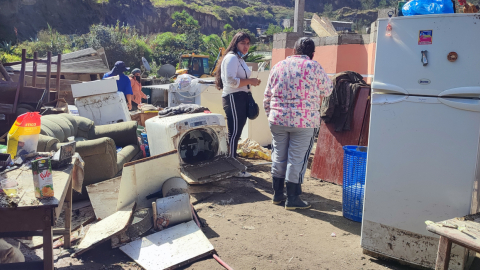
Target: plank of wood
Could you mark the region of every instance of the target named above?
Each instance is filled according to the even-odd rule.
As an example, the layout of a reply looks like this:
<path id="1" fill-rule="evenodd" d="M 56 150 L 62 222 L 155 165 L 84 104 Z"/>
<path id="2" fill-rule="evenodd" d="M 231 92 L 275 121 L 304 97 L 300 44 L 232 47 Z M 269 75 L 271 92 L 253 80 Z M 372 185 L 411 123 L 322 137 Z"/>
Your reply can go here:
<path id="1" fill-rule="evenodd" d="M 165 181 L 173 177 L 180 177 L 179 163 L 177 151 L 173 151 L 164 154 L 151 157 L 128 163 L 124 165 L 117 204 L 117 210 L 122 208 L 136 201 L 138 209 L 143 208 L 151 207 L 151 204 L 154 200 L 154 198 L 147 200 L 146 196 L 156 192 L 160 191 Z"/>
<path id="2" fill-rule="evenodd" d="M 133 212 L 135 208 L 136 203 L 131 203 L 131 204 L 119 211 L 112 215 L 92 225 L 79 245 L 76 251 L 72 256 L 76 257 L 89 250 L 95 246 L 100 244 L 110 239 L 114 235 L 118 234 L 126 230 L 128 226 L 131 222 L 133 216 Z"/>
<path id="3" fill-rule="evenodd" d="M 151 235 L 142 238 L 120 247 L 121 250 L 146 270 L 167 269 L 173 269 L 207 256 L 215 251 L 213 246 L 193 220 L 187 223 L 183 223 Z"/>
<path id="4" fill-rule="evenodd" d="M 446 227 L 442 227 L 437 224 L 432 224 L 427 226 L 427 230 L 431 232 L 447 238 L 451 240 L 454 243 L 478 252 L 480 252 L 480 223 L 476 222 L 468 221 L 462 221 L 448 220 L 448 224 L 456 225 L 460 227 L 466 227 L 465 233 L 460 231 L 461 230 Z"/>
<path id="5" fill-rule="evenodd" d="M 118 199 L 121 180 L 121 176 L 95 184 L 90 185 L 86 187 L 88 194 L 97 218 L 98 219 L 104 219 L 109 216 L 113 214 L 117 211 L 117 203 Z"/>
<path id="6" fill-rule="evenodd" d="M 450 258 L 452 243 L 448 238 L 441 236 L 439 242 L 439 244 L 437 256 L 435 270 L 448 270 L 449 262 L 450 262 Z"/>

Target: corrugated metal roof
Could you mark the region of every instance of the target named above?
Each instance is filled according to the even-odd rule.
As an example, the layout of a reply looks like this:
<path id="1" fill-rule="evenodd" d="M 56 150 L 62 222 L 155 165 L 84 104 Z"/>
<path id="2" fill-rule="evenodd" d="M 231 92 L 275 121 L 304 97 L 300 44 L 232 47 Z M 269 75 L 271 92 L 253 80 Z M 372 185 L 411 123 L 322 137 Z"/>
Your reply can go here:
<path id="1" fill-rule="evenodd" d="M 109 67 L 107 66 L 102 58 L 102 54 L 104 55 L 103 48 L 97 51 L 92 48 L 86 49 L 62 55 L 61 68 L 61 73 L 87 73 L 94 74 L 105 73 L 109 71 Z M 37 71 L 41 73 L 46 73 L 46 64 L 40 63 L 37 66 Z M 8 71 L 15 71 L 19 72 L 21 68 L 21 65 L 14 65 L 16 66 L 6 67 Z M 33 68 L 33 64 L 31 62 L 26 64 L 26 72 L 32 72 Z M 52 65 L 52 74 L 56 73 L 56 65 Z M 57 62 L 57 56 L 52 57 L 52 62 Z M 45 60 L 47 58 L 41 58 Z"/>

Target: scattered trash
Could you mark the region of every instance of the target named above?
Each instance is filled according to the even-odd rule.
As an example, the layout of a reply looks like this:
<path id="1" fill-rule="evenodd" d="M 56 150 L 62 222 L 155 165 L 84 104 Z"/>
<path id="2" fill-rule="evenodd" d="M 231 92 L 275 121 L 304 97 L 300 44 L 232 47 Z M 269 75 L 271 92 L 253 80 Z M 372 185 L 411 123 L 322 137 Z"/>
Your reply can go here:
<path id="1" fill-rule="evenodd" d="M 251 226 L 243 226 L 242 229 L 247 230 L 255 230 L 255 227 Z"/>
<path id="2" fill-rule="evenodd" d="M 246 158 L 255 159 L 263 159 L 269 161 L 271 161 L 271 150 L 269 150 L 261 146 L 258 142 L 251 140 L 248 138 L 244 140 L 243 140 L 238 143 L 237 154 L 242 157 Z"/>
<path id="3" fill-rule="evenodd" d="M 332 232 L 331 237 L 336 237 L 336 235 L 337 234 L 333 233 Z"/>

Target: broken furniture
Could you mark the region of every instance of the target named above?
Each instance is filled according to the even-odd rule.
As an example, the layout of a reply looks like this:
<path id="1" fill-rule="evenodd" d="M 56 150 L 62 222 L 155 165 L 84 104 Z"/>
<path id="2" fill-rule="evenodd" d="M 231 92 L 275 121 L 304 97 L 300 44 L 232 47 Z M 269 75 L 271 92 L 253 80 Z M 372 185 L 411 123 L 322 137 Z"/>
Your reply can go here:
<path id="1" fill-rule="evenodd" d="M 175 269 L 196 260 L 206 257 L 215 253 L 215 250 L 213 246 L 194 221 L 180 224 L 156 233 L 147 236 L 124 245 L 120 249 L 142 267 L 147 270 L 168 269 Z"/>
<path id="2" fill-rule="evenodd" d="M 72 200 L 77 201 L 88 198 L 85 186 L 100 182 L 115 177 L 122 169 L 125 163 L 138 159 L 142 154 L 139 146 L 136 132 L 137 124 L 133 121 L 108 125 L 96 126 L 93 121 L 83 117 L 66 114 L 59 114 L 57 115 L 49 115 L 41 117 L 41 133 L 37 148 L 37 152 L 44 152 L 57 151 L 61 145 L 68 143 L 68 137 L 74 136 L 76 143 L 76 150 L 85 162 L 85 171 L 84 185 L 82 189 L 82 194 L 75 193 Z M 116 147 L 122 147 L 118 154 Z"/>
<path id="3" fill-rule="evenodd" d="M 427 230 L 440 236 L 436 261 L 435 270 L 448 270 L 451 257 L 452 243 L 457 245 L 452 248 L 465 247 L 471 251 L 480 252 L 480 214 L 463 217 L 465 218 L 456 218 L 435 223 L 431 223 L 427 225 Z M 473 256 L 467 259 L 473 261 L 476 253 L 472 253 Z M 466 264 L 471 265 L 471 262 Z"/>
<path id="4" fill-rule="evenodd" d="M 35 197 L 33 177 L 31 170 L 17 169 L 6 173 L 0 176 L 14 179 L 18 182 L 20 187 L 18 195 L 18 199 L 13 199 L 16 206 L 11 203 L 8 205 L 0 205 L 0 214 L 1 218 L 0 227 L 0 237 L 20 237 L 43 236 L 43 249 L 44 261 L 30 262 L 18 264 L 6 264 L 2 265 L 1 269 L 39 269 L 54 270 L 53 245 L 53 235 L 63 235 L 65 248 L 70 248 L 72 205 L 72 171 L 75 165 L 71 164 L 61 170 L 53 170 L 52 175 L 55 196 L 47 199 L 38 199 Z M 62 211 L 63 208 L 65 211 L 65 230 L 52 230 L 54 223 Z M 1 202 L 5 201 L 5 194 L 0 195 Z"/>
<path id="5" fill-rule="evenodd" d="M 126 99 L 123 93 L 118 91 L 117 82 L 119 76 L 114 76 L 103 80 L 99 80 L 72 85 L 72 92 L 75 99 L 75 106 L 77 107 L 79 115 L 92 120 L 97 125 L 105 125 L 115 123 L 131 121 L 131 117 L 127 105 Z"/>
<path id="6" fill-rule="evenodd" d="M 60 78 L 61 64 L 60 66 L 61 55 L 59 54 L 57 58 L 57 62 L 52 62 L 52 53 L 48 51 L 46 60 L 40 60 L 37 56 L 37 52 L 34 53 L 33 59 L 28 59 L 26 56 L 26 50 L 22 49 L 22 62 L 6 63 L 1 66 L 2 73 L 6 80 L 5 82 L 0 80 L 0 115 L 4 115 L 6 121 L 7 127 L 10 127 L 14 122 L 17 116 L 26 112 L 34 111 L 38 111 L 43 103 L 57 98 L 58 94 L 58 91 L 50 91 L 51 64 L 57 65 L 56 80 L 56 90 L 58 90 L 60 85 Z M 47 82 L 44 87 L 37 87 L 37 64 L 40 63 L 46 64 L 46 78 L 48 78 Z M 20 64 L 20 74 L 17 82 L 13 82 L 3 66 L 7 67 Z M 27 62 L 33 62 L 33 71 L 32 86 L 26 86 L 25 78 L 26 66 Z M 4 130 L 0 130 L 0 132 L 4 132 Z"/>
<path id="7" fill-rule="evenodd" d="M 354 105 L 354 110 L 351 125 L 351 129 L 347 131 L 336 132 L 334 123 L 326 124 L 323 120 L 321 123 L 317 143 L 313 160 L 311 167 L 311 176 L 318 179 L 339 185 L 343 185 L 343 146 L 350 145 L 368 146 L 368 136 L 370 112 L 370 87 L 361 87 L 358 91 Z"/>
<path id="8" fill-rule="evenodd" d="M 97 80 L 102 78 L 104 73 L 110 71 L 104 49 L 102 48 L 96 50 L 91 48 L 81 50 L 64 54 L 62 55 L 61 59 L 60 90 L 58 94 L 58 98 L 64 98 L 70 105 L 74 104 L 74 100 L 72 93 L 71 85 L 87 81 Z M 36 85 L 45 85 L 46 83 L 45 77 L 47 70 L 46 64 L 40 64 L 37 68 L 37 74 L 44 77 L 37 78 Z M 27 85 L 31 87 L 33 69 L 33 65 L 31 63 L 27 63 L 25 80 Z M 21 65 L 15 65 L 7 68 L 7 70 L 14 73 L 13 78 L 15 81 L 21 69 Z M 52 61 L 57 62 L 59 58 L 55 57 L 52 57 Z"/>
<path id="9" fill-rule="evenodd" d="M 239 162 L 234 158 L 228 156 L 227 134 L 225 120 L 223 116 L 219 114 L 205 113 L 198 113 L 194 114 L 186 114 L 167 117 L 162 118 L 157 116 L 146 121 L 146 127 L 149 134 L 162 134 L 162 136 L 149 136 L 148 141 L 151 155 L 157 155 L 169 152 L 178 149 L 176 167 L 180 167 L 182 177 L 190 184 L 201 184 L 224 179 L 246 169 L 244 165 Z"/>

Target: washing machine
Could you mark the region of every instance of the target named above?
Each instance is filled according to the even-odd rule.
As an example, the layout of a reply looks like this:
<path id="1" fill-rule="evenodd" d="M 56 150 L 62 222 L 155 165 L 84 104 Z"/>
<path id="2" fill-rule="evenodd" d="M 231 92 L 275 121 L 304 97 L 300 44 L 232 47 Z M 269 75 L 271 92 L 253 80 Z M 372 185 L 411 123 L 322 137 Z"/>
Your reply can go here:
<path id="1" fill-rule="evenodd" d="M 185 114 L 167 117 L 154 117 L 145 121 L 149 146 L 151 155 L 159 155 L 171 152 L 176 150 L 178 157 L 180 170 L 183 178 L 190 184 L 201 184 L 224 179 L 245 170 L 245 166 L 234 158 L 228 157 L 228 150 L 226 122 L 222 114 L 206 113 L 198 113 L 194 114 Z"/>

